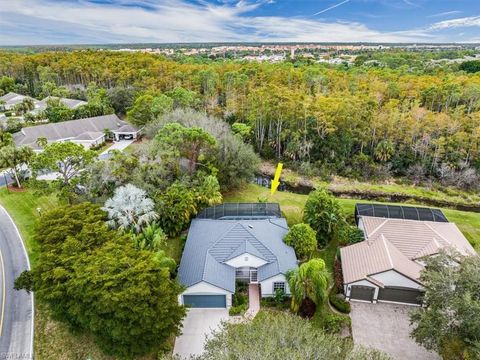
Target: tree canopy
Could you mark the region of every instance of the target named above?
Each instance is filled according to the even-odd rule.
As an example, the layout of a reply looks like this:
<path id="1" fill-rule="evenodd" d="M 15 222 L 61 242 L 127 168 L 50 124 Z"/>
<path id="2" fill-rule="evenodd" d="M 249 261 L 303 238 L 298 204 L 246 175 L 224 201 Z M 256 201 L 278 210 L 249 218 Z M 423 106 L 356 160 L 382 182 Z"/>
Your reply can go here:
<path id="1" fill-rule="evenodd" d="M 180 322 L 185 313 L 183 307 L 179 306 L 177 298 L 182 290 L 181 286 L 170 277 L 170 264 L 162 253 L 148 251 L 137 248 L 129 237 L 107 227 L 105 223 L 106 215 L 98 206 L 88 203 L 57 208 L 43 214 L 36 228 L 35 239 L 40 244 L 40 255 L 34 268 L 30 272 L 25 272 L 16 280 L 15 287 L 35 291 L 36 298 L 48 304 L 55 318 L 66 323 L 73 329 L 90 333 L 105 352 L 123 358 L 132 358 L 157 350 L 174 334 L 178 334 Z"/>
<path id="2" fill-rule="evenodd" d="M 309 194 L 304 209 L 303 221 L 311 226 L 316 232 L 317 240 L 320 245 L 325 245 L 334 238 L 338 232 L 345 224 L 345 220 L 343 212 L 338 201 L 331 193 L 324 189 L 317 189 Z"/>
<path id="3" fill-rule="evenodd" d="M 318 306 L 322 305 L 327 297 L 327 293 L 329 274 L 325 266 L 325 262 L 321 259 L 314 258 L 305 263 L 301 264 L 298 269 L 288 271 L 286 276 L 292 296 L 292 308 L 296 313 L 300 308 L 303 301 L 308 298 Z"/>
<path id="4" fill-rule="evenodd" d="M 416 341 L 428 349 L 437 351 L 445 360 L 462 359 L 475 359 L 480 357 L 480 258 L 476 256 L 463 257 L 455 253 L 443 252 L 436 256 L 431 257 L 426 260 L 426 268 L 422 273 L 420 279 L 425 288 L 424 304 L 425 306 L 414 312 L 411 318 L 414 327 L 412 335 Z"/>
<path id="5" fill-rule="evenodd" d="M 261 312 L 251 321 L 235 323 L 226 323 L 207 340 L 204 353 L 196 360 L 222 360 L 226 359 L 237 360 L 269 359 L 276 360 L 287 359 L 298 360 L 309 359 L 350 360 L 388 360 L 388 356 L 374 350 L 366 350 L 359 346 L 354 349 L 352 344 L 335 336 L 327 334 L 316 328 L 309 322 L 291 314 Z"/>
<path id="6" fill-rule="evenodd" d="M 302 223 L 300 224 L 296 224 L 292 226 L 287 234 L 284 239 L 285 243 L 293 247 L 298 257 L 301 259 L 307 258 L 317 247 L 316 235 L 314 230 L 307 224 Z"/>

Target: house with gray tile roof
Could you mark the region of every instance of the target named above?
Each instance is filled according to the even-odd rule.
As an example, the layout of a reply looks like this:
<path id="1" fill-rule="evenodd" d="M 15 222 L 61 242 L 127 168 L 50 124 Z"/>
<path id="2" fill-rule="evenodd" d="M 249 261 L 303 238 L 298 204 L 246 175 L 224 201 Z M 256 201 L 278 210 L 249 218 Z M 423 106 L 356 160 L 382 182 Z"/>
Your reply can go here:
<path id="1" fill-rule="evenodd" d="M 284 244 L 283 239 L 288 231 L 288 226 L 284 218 L 273 216 L 244 216 L 236 215 L 234 220 L 229 215 L 222 218 L 198 218 L 193 220 L 189 231 L 178 274 L 179 281 L 186 289 L 180 296 L 180 303 L 194 307 L 231 307 L 232 295 L 235 291 L 235 285 L 237 281 L 259 285 L 261 297 L 274 296 L 276 289 L 282 289 L 286 294 L 290 293 L 285 276 L 288 270 L 297 268 L 297 261 L 293 248 Z"/>
<path id="2" fill-rule="evenodd" d="M 35 108 L 36 109 L 32 110 L 32 113 L 36 114 L 42 111 L 46 110 L 46 109 L 48 105 L 48 101 L 52 99 L 58 99 L 62 104 L 71 109 L 75 109 L 81 106 L 88 104 L 86 101 L 76 99 L 62 98 L 51 96 L 50 96 L 43 99 L 37 103 Z"/>
<path id="3" fill-rule="evenodd" d="M 46 138 L 49 143 L 54 142 L 61 142 L 68 141 L 80 144 L 87 148 L 102 144 L 105 140 L 105 130 L 107 129 L 112 132 L 115 140 L 129 139 L 136 139 L 139 133 L 139 129 L 128 123 L 119 119 L 115 114 L 101 116 L 41 125 L 26 127 L 13 135 L 14 141 L 17 146 L 29 146 L 38 151 L 42 150 L 37 144 L 38 138 Z"/>
<path id="4" fill-rule="evenodd" d="M 10 92 L 2 96 L 0 96 L 0 110 L 6 110 L 4 111 L 12 110 L 15 106 L 16 105 L 21 103 L 26 99 L 32 99 L 36 108 L 38 107 L 40 102 L 37 100 L 28 96 L 23 95 L 12 92 Z"/>

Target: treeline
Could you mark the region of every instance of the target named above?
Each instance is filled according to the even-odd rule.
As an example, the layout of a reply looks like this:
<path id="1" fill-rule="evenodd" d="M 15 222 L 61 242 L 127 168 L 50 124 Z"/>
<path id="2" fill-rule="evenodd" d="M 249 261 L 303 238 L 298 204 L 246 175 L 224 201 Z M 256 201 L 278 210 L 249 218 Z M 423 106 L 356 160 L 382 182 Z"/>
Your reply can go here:
<path id="1" fill-rule="evenodd" d="M 328 176 L 333 174 L 364 179 L 381 179 L 393 176 L 405 176 L 414 181 L 439 180 L 445 185 L 473 188 L 478 185 L 480 125 L 480 74 L 439 68 L 429 73 L 415 71 L 406 66 L 395 69 L 364 66 L 344 67 L 331 67 L 319 64 L 305 65 L 290 63 L 266 64 L 225 61 L 202 64 L 177 62 L 153 55 L 83 51 L 67 53 L 45 53 L 30 55 L 6 53 L 0 55 L 0 75 L 14 78 L 15 90 L 36 97 L 48 83 L 68 90 L 71 97 L 86 99 L 86 89 L 91 82 L 106 90 L 105 97 L 117 113 L 126 114 L 133 122 L 148 123 L 172 108 L 189 107 L 223 118 L 232 125 L 245 124 L 243 134 L 263 158 L 279 158 L 290 162 L 304 173 Z"/>

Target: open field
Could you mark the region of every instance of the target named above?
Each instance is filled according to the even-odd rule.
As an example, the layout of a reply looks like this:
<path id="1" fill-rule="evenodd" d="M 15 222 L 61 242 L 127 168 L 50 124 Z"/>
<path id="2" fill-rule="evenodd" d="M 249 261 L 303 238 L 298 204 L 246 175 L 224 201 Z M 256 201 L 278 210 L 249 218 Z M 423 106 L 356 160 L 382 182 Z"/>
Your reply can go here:
<path id="1" fill-rule="evenodd" d="M 256 202 L 260 199 L 266 198 L 270 202 L 279 202 L 289 225 L 301 222 L 302 218 L 302 210 L 308 196 L 306 195 L 278 191 L 271 197 L 270 190 L 266 188 L 256 185 L 250 184 L 242 189 L 225 195 L 223 199 L 227 202 Z M 455 210 L 447 208 L 442 208 L 442 210 L 449 220 L 456 223 L 459 228 L 476 249 L 480 251 L 480 213 Z M 345 212 L 349 216 L 353 216 L 354 207 L 357 202 L 374 202 L 355 199 L 348 199 L 338 198 L 340 203 Z"/>

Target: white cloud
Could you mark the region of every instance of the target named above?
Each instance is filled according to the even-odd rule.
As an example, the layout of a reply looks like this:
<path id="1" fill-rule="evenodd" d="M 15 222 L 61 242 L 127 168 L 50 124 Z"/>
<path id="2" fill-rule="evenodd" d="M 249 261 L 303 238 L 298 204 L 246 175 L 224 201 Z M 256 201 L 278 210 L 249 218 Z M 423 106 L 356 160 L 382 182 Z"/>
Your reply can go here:
<path id="1" fill-rule="evenodd" d="M 460 18 L 449 20 L 442 21 L 432 24 L 430 27 L 431 30 L 437 30 L 453 28 L 464 27 L 480 26 L 480 16 L 474 16 L 472 17 L 468 17 Z"/>
<path id="2" fill-rule="evenodd" d="M 84 0 L 71 1 L 49 0 L 15 0 L 2 2 L 0 9 L 0 44 L 8 45 L 43 44 L 100 43 L 159 42 L 207 42 L 274 41 L 307 42 L 424 42 L 446 41 L 432 33 L 435 28 L 392 32 L 378 31 L 358 22 L 329 22 L 310 18 L 279 16 L 254 16 L 250 13 L 259 7 L 272 2 L 268 0 L 249 1 L 245 0 L 224 0 L 214 4 L 203 0 L 199 0 L 195 3 L 189 3 L 184 0 L 139 0 L 135 1 L 119 0 L 109 4 L 94 3 Z"/>
<path id="3" fill-rule="evenodd" d="M 427 16 L 427 18 L 443 17 L 444 16 L 454 15 L 462 13 L 462 11 L 456 10 L 452 10 L 454 11 L 450 11 L 438 13 Z"/>
<path id="4" fill-rule="evenodd" d="M 321 14 L 328 11 L 336 8 L 340 6 L 349 2 L 351 1 L 349 0 L 345 0 L 341 2 L 331 6 L 319 11 L 312 15 L 315 16 Z"/>

